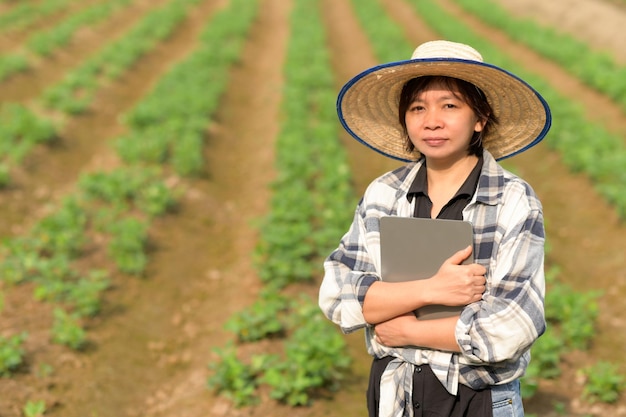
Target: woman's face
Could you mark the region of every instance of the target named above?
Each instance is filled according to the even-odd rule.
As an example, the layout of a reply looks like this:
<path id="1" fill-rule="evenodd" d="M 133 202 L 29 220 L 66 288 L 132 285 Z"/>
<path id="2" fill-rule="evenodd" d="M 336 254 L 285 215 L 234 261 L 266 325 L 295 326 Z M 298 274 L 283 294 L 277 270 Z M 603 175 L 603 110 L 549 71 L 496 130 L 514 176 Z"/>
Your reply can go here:
<path id="1" fill-rule="evenodd" d="M 484 122 L 479 120 L 471 108 L 461 97 L 460 93 L 451 91 L 440 83 L 433 83 L 420 92 L 409 106 L 405 114 L 405 119 L 408 136 L 418 151 L 424 155 L 428 160 L 444 163 L 452 163 L 468 157 L 468 150 L 471 139 L 474 132 L 480 132 L 484 126 Z"/>

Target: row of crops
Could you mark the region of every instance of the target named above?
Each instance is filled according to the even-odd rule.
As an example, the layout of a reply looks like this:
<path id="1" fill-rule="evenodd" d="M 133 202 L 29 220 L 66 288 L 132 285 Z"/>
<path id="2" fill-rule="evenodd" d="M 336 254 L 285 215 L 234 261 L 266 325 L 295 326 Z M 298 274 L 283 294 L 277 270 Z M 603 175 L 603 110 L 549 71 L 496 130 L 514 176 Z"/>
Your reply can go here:
<path id="1" fill-rule="evenodd" d="M 274 184 L 270 210 L 261 225 L 261 238 L 255 253 L 255 265 L 264 287 L 256 303 L 235 314 L 225 326 L 234 334 L 233 342 L 216 350 L 220 360 L 211 364 L 208 386 L 230 397 L 238 405 L 254 404 L 263 385 L 268 386 L 272 398 L 291 405 L 306 405 L 319 394 L 338 387 L 350 364 L 344 339 L 321 315 L 314 300 L 297 292 L 314 293 L 321 262 L 347 227 L 356 200 L 350 188 L 350 171 L 340 142 L 334 107 L 336 92 L 318 0 L 295 0 L 291 17 L 291 34 L 285 69 L 286 86 L 283 92 L 283 123 L 276 149 L 278 177 Z M 259 1 L 233 0 L 208 22 L 194 53 L 170 70 L 123 120 L 129 131 L 113 142 L 122 165 L 113 171 L 81 175 L 76 190 L 24 235 L 5 241 L 0 248 L 0 278 L 6 287 L 32 283 L 36 299 L 54 306 L 52 341 L 80 350 L 89 338 L 84 325 L 99 312 L 103 292 L 108 288 L 112 272 L 141 276 L 149 261 L 146 248 L 151 221 L 176 207 L 177 190 L 168 185 L 167 175 L 191 176 L 203 171 L 204 132 L 219 104 L 232 64 L 240 59 L 243 42 L 258 10 Z M 551 88 L 548 81 L 526 71 L 521 65 L 447 13 L 436 1 L 411 1 L 416 12 L 442 37 L 476 46 L 489 61 L 512 70 L 538 87 L 553 107 L 555 120 L 548 143 L 560 152 L 573 171 L 586 173 L 594 182 L 599 192 L 626 218 L 626 197 L 618 191 L 626 186 L 624 139 L 587 120 L 582 110 Z M 96 53 L 39 97 L 38 105 L 47 114 L 73 115 L 87 110 L 101 87 L 114 81 L 174 31 L 201 0 L 170 0 L 144 17 L 127 34 Z M 593 340 L 598 294 L 579 294 L 561 280 L 558 265 L 551 264 L 548 271 L 547 317 L 552 326 L 533 348 L 533 360 L 523 384 L 526 399 L 535 395 L 540 380 L 558 378 L 565 355 L 574 350 L 586 350 Z M 494 13 L 499 28 L 508 33 L 525 33 L 528 37 L 517 39 L 570 69 L 588 85 L 608 95 L 604 80 L 612 80 L 610 97 L 626 111 L 625 70 L 606 56 L 576 52 L 587 46 L 529 22 L 517 21 L 487 0 L 457 2 L 484 20 L 483 9 Z M 12 104 L 0 107 L 0 187 L 11 184 L 10 172 L 39 144 L 53 144 L 60 128 L 54 120 L 24 105 Z M 396 60 L 414 48 L 377 0 L 352 0 L 353 8 L 380 62 Z M 131 2 L 115 1 L 87 6 L 54 28 L 28 37 L 28 51 L 44 55 L 33 38 L 48 39 L 50 51 L 61 48 L 81 26 L 106 20 Z M 625 382 L 612 363 L 602 361 L 580 371 L 587 379 L 584 394 L 589 401 L 616 402 Z M 15 328 L 15 334 L 0 338 L 0 377 L 11 378 L 29 353 L 22 348 L 29 335 Z M 69 6 L 69 1 L 45 0 L 17 6 L 0 16 L 0 28 L 18 21 L 23 25 Z M 27 68 L 31 56 L 14 54 L 0 57 L 0 80 Z M 241 357 L 243 347 L 269 341 L 280 346 L 280 353 Z M 93 247 L 99 247 L 107 256 L 100 268 L 85 270 L 77 266 Z M 36 416 L 46 405 L 36 400 L 24 405 L 24 414 Z"/>
<path id="2" fill-rule="evenodd" d="M 262 223 L 260 241 L 255 253 L 256 267 L 264 286 L 257 301 L 231 318 L 225 326 L 236 335 L 236 342 L 217 350 L 220 360 L 212 365 L 213 374 L 208 381 L 210 386 L 230 397 L 238 405 L 249 405 L 258 401 L 261 384 L 269 387 L 270 397 L 293 406 L 309 404 L 314 396 L 335 388 L 352 361 L 347 355 L 345 341 L 330 322 L 321 315 L 316 300 L 302 294 L 294 297 L 292 288 L 304 289 L 303 294 L 315 292 L 320 263 L 336 242 L 350 218 L 355 201 L 350 188 L 350 175 L 344 150 L 340 146 L 333 103 L 336 95 L 326 42 L 317 1 L 303 0 L 295 2 L 291 17 L 291 32 L 284 70 L 286 83 L 283 93 L 283 125 L 276 144 L 276 168 L 279 176 L 272 186 L 273 196 L 269 213 Z M 281 346 L 282 354 L 258 354 L 245 359 L 239 352 L 244 344 L 259 343 L 269 340 Z"/>
<path id="3" fill-rule="evenodd" d="M 80 11 L 69 16 L 59 24 L 49 29 L 37 31 L 31 34 L 24 43 L 24 50 L 0 56 L 0 82 L 17 73 L 30 69 L 37 58 L 48 58 L 55 52 L 68 45 L 73 36 L 81 29 L 90 26 L 96 25 L 109 19 L 115 12 L 123 10 L 128 6 L 132 5 L 131 0 L 117 0 L 91 5 Z M 51 14 L 71 5 L 73 2 L 57 0 L 35 4 L 22 4 L 11 11 L 1 16 L 0 25 L 0 30 L 20 29 L 25 30 L 31 22 L 40 20 L 47 17 Z"/>
<path id="4" fill-rule="evenodd" d="M 26 3 L 18 4 L 8 11 L 0 16 L 0 29 L 4 31 L 9 31 L 19 29 L 24 29 L 28 28 L 35 23 L 67 8 L 72 3 L 71 0 L 44 0 L 36 4 Z M 5 1 L 1 3 L 12 3 L 9 1 Z"/>

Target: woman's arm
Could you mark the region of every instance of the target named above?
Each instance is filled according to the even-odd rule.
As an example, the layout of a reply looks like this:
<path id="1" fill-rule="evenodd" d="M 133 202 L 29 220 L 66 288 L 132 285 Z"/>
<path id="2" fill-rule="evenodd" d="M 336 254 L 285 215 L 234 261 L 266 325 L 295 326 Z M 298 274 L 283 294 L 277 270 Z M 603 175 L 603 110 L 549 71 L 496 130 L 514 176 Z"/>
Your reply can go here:
<path id="1" fill-rule="evenodd" d="M 321 309 L 326 317 L 338 325 L 344 333 L 349 333 L 365 327 L 367 323 L 363 317 L 361 288 L 367 288 L 363 283 L 379 280 L 374 262 L 369 254 L 367 240 L 367 232 L 364 219 L 365 215 L 362 201 L 357 208 L 350 229 L 342 238 L 338 248 L 333 251 L 324 262 L 325 275 L 320 287 L 318 302 Z"/>
<path id="2" fill-rule="evenodd" d="M 373 283 L 366 292 L 363 304 L 363 315 L 369 324 L 378 324 L 413 311 L 423 306 L 437 304 L 452 306 L 466 305 L 479 300 L 485 290 L 485 268 L 477 264 L 460 265 L 471 254 L 472 248 L 469 246 L 447 259 L 439 270 L 432 278 L 421 280 L 393 283 L 378 281 Z"/>
<path id="3" fill-rule="evenodd" d="M 492 252 L 488 281 L 488 288 L 481 302 L 470 305 L 464 309 L 457 323 L 456 332 L 458 343 L 462 351 L 461 360 L 467 363 L 496 363 L 515 359 L 525 352 L 545 330 L 544 299 L 545 290 L 544 273 L 544 235 L 543 218 L 540 206 L 530 189 L 519 187 L 513 187 L 504 198 L 507 203 L 499 213 L 497 227 L 491 229 L 501 231 L 501 236 L 494 238 L 488 235 L 481 245 L 486 252 L 492 241 L 496 242 Z"/>
<path id="4" fill-rule="evenodd" d="M 455 336 L 455 328 L 458 320 L 458 316 L 445 318 L 429 320 L 418 320 L 413 313 L 409 313 L 376 325 L 374 329 L 377 343 L 392 347 L 413 346 L 423 347 L 438 350 L 457 352 L 461 351 Z"/>

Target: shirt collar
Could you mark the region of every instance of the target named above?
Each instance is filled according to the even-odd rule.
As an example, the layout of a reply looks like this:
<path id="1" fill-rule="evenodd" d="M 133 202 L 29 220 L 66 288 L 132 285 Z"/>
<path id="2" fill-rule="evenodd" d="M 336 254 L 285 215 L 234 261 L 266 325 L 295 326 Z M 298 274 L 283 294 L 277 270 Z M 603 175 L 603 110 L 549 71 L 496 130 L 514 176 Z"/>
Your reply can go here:
<path id="1" fill-rule="evenodd" d="M 482 169 L 483 163 L 483 155 L 480 155 L 476 164 L 466 179 L 453 198 L 464 196 L 472 196 L 476 189 Z M 406 196 L 409 202 L 417 195 L 428 195 L 427 186 L 427 175 L 426 162 L 424 161 L 416 175 L 416 176 L 409 189 Z"/>

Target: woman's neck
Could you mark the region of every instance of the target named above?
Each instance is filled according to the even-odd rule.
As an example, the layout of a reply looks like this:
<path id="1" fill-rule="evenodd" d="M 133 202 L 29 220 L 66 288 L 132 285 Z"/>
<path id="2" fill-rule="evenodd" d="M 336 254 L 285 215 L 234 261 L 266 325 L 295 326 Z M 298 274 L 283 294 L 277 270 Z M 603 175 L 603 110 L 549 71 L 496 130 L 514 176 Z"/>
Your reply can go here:
<path id="1" fill-rule="evenodd" d="M 453 197 L 466 180 L 478 161 L 478 157 L 474 156 L 470 156 L 457 161 L 453 164 L 433 164 L 432 161 L 426 161 L 428 191 L 428 195 L 432 203 L 431 217 L 435 218 L 446 203 Z"/>
<path id="2" fill-rule="evenodd" d="M 443 163 L 438 161 L 427 160 L 426 164 L 429 190 L 432 186 L 435 187 L 444 186 L 447 184 L 456 184 L 460 187 L 476 165 L 478 161 L 478 157 L 474 155 L 469 155 L 466 157 L 455 161 L 451 163 L 447 162 Z"/>

